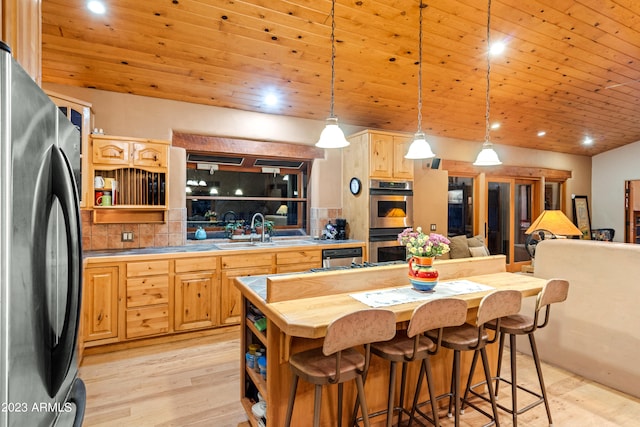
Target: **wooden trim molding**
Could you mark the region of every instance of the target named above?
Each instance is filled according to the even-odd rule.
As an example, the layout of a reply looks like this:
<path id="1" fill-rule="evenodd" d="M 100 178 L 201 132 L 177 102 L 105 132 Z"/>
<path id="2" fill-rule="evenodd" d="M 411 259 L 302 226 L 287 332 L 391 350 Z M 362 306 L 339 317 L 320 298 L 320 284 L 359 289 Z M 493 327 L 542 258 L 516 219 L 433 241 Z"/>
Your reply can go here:
<path id="1" fill-rule="evenodd" d="M 502 165 L 487 167 L 474 166 L 472 163 L 460 161 L 443 159 L 441 164 L 442 169 L 447 170 L 450 175 L 464 175 L 475 176 L 483 173 L 488 176 L 495 176 L 521 178 L 540 178 L 544 177 L 546 181 L 565 181 L 572 177 L 572 171 L 560 170 L 547 168 L 522 166 Z"/>
<path id="2" fill-rule="evenodd" d="M 275 157 L 282 158 L 292 158 L 309 160 L 319 158 L 324 158 L 325 155 L 324 150 L 313 146 L 280 142 L 264 141 L 231 138 L 216 136 L 194 134 L 174 131 L 172 138 L 172 145 L 175 147 L 180 147 L 184 148 L 189 152 L 222 153 L 232 153 L 240 155 L 274 157 L 275 152 L 279 154 Z"/>

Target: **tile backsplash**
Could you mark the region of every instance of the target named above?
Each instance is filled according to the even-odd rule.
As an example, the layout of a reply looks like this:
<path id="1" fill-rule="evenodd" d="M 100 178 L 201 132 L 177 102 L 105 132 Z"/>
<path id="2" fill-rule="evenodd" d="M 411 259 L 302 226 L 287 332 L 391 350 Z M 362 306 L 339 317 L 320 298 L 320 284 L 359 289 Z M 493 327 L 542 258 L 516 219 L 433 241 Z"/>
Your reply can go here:
<path id="1" fill-rule="evenodd" d="M 320 237 L 322 234 L 322 232 L 329 221 L 333 224 L 336 224 L 336 219 L 342 217 L 342 208 L 310 208 L 310 229 L 309 234 L 312 236 L 316 236 Z"/>
<path id="2" fill-rule="evenodd" d="M 168 214 L 169 222 L 162 224 L 149 224 L 145 223 L 135 224 L 94 224 L 92 218 L 92 210 L 81 210 L 82 226 L 82 242 L 84 251 L 112 249 L 123 249 L 172 246 L 182 246 L 187 244 L 186 236 L 187 214 L 186 208 L 170 209 Z M 311 208 L 310 217 L 310 227 L 309 236 L 321 236 L 326 224 L 330 221 L 335 224 L 337 218 L 341 218 L 342 208 Z M 122 242 L 122 232 L 133 232 L 133 241 Z"/>
<path id="3" fill-rule="evenodd" d="M 186 208 L 169 209 L 167 224 L 150 224 L 146 223 L 136 224 L 94 224 L 92 218 L 92 210 L 81 210 L 82 226 L 82 243 L 84 251 L 111 249 L 125 249 L 151 247 L 176 246 L 186 245 Z M 133 241 L 122 242 L 122 232 L 133 232 Z"/>

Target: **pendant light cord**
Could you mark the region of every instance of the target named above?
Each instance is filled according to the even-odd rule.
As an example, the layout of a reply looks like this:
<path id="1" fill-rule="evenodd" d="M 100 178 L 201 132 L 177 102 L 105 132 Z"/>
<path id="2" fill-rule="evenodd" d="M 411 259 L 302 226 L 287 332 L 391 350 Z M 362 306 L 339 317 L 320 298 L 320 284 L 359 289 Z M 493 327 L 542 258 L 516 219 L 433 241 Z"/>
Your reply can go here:
<path id="1" fill-rule="evenodd" d="M 419 7 L 420 8 L 419 13 L 419 59 L 418 82 L 418 132 L 422 132 L 422 128 L 421 124 L 422 122 L 422 74 L 423 38 L 423 10 L 424 6 L 421 0 Z"/>
<path id="2" fill-rule="evenodd" d="M 332 48 L 331 61 L 331 88 L 330 111 L 330 118 L 336 117 L 334 115 L 334 95 L 335 73 L 335 56 L 336 52 L 335 45 L 335 0 L 332 1 L 331 18 L 331 44 Z"/>
<path id="3" fill-rule="evenodd" d="M 490 143 L 490 125 L 489 123 L 490 117 L 490 54 L 491 45 L 490 44 L 490 30 L 491 8 L 491 0 L 488 0 L 487 28 L 487 50 L 486 54 L 487 66 L 486 83 L 487 87 L 486 92 L 486 100 L 485 123 L 485 143 Z"/>

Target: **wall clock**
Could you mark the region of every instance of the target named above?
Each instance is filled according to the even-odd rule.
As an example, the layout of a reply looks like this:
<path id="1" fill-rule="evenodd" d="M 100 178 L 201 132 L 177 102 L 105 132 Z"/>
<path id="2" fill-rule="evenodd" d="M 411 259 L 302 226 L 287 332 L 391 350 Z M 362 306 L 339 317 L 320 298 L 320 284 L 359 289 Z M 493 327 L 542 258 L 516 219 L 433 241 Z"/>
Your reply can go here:
<path id="1" fill-rule="evenodd" d="M 361 182 L 358 178 L 354 177 L 352 177 L 350 181 L 349 187 L 352 194 L 355 195 L 359 194 L 361 190 Z"/>

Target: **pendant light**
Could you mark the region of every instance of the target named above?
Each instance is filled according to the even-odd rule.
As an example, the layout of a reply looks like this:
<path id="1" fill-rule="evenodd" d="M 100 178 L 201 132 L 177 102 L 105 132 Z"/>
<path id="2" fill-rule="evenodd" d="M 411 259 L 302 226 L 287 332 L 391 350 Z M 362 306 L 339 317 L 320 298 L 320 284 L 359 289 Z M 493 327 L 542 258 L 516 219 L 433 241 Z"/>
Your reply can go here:
<path id="1" fill-rule="evenodd" d="M 485 140 L 482 149 L 478 155 L 473 165 L 480 166 L 493 166 L 502 164 L 490 141 L 490 126 L 489 122 L 490 112 L 490 50 L 491 46 L 490 41 L 490 27 L 491 5 L 491 0 L 488 0 L 487 39 L 487 62 L 486 85 L 487 85 L 486 92 L 485 128 Z"/>
<path id="2" fill-rule="evenodd" d="M 316 146 L 322 148 L 340 148 L 348 146 L 349 142 L 345 138 L 344 134 L 338 125 L 338 120 L 334 113 L 334 94 L 335 72 L 335 0 L 332 1 L 331 18 L 331 44 L 332 48 L 331 63 L 331 94 L 330 115 L 327 119 L 325 128 L 322 132 Z"/>
<path id="3" fill-rule="evenodd" d="M 418 131 L 417 131 L 405 157 L 408 159 L 426 159 L 435 157 L 435 155 L 432 151 L 430 145 L 426 140 L 425 135 L 421 128 L 422 116 L 422 35 L 423 8 L 426 7 L 420 0 L 419 23 L 419 54 L 418 87 Z"/>

